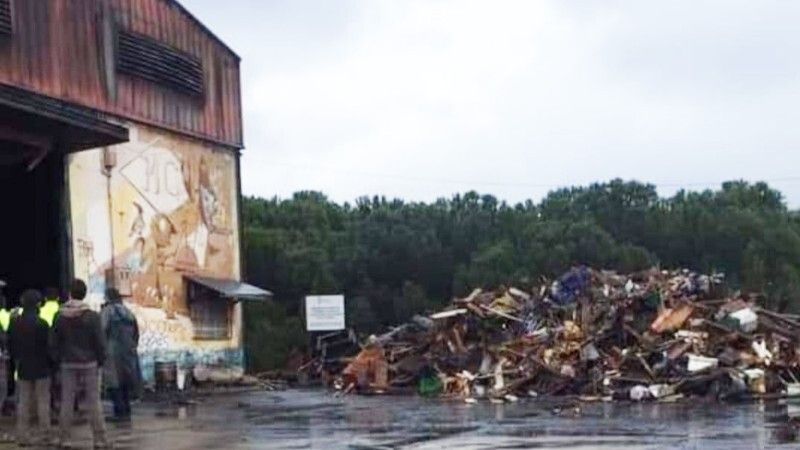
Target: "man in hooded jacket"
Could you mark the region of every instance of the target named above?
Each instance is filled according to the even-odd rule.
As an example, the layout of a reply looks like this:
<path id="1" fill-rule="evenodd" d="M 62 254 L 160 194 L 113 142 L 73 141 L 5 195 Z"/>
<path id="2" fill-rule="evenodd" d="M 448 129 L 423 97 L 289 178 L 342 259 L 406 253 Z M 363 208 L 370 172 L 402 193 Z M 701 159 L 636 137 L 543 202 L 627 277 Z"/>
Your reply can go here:
<path id="1" fill-rule="evenodd" d="M 17 361 L 19 378 L 17 384 L 18 392 L 17 419 L 17 443 L 23 446 L 35 443 L 50 444 L 51 437 L 50 430 L 50 390 L 52 366 L 48 345 L 49 331 L 47 323 L 39 317 L 39 307 L 42 297 L 38 291 L 28 290 L 22 294 L 21 301 L 23 308 L 22 314 L 12 317 L 8 332 L 9 348 L 13 359 Z M 38 421 L 38 432 L 31 434 L 29 430 L 35 410 Z"/>
<path id="2" fill-rule="evenodd" d="M 74 280 L 70 292 L 71 299 L 62 306 L 54 321 L 52 332 L 53 346 L 53 354 L 59 359 L 62 388 L 60 419 L 60 437 L 62 446 L 68 446 L 71 435 L 71 429 L 73 418 L 73 406 L 79 381 L 84 382 L 95 448 L 104 448 L 108 446 L 100 396 L 100 369 L 106 360 L 106 345 L 99 314 L 91 309 L 83 300 L 87 291 L 86 284 L 80 280 Z"/>
<path id="3" fill-rule="evenodd" d="M 137 349 L 139 337 L 139 330 L 135 316 L 123 303 L 120 293 L 115 288 L 111 288 L 106 291 L 106 303 L 103 307 L 100 314 L 103 331 L 107 341 L 109 358 L 103 368 L 103 379 L 114 407 L 114 420 L 120 422 L 129 421 L 131 414 L 130 400 L 132 395 L 138 393 L 141 383 L 141 374 Z"/>

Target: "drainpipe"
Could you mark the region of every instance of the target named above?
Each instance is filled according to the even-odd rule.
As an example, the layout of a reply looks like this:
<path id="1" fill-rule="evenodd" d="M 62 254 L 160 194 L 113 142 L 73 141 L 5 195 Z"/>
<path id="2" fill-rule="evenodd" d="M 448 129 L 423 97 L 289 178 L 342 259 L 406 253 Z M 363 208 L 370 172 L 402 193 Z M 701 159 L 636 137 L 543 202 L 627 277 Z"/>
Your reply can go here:
<path id="1" fill-rule="evenodd" d="M 110 267 L 106 274 L 106 281 L 107 287 L 115 287 L 116 282 L 115 271 L 116 266 L 115 261 L 114 236 L 113 233 L 113 209 L 111 183 L 112 171 L 116 164 L 116 154 L 112 148 L 105 147 L 102 154 L 103 172 L 106 178 L 108 215 L 109 223 L 109 231 L 111 255 L 110 263 Z"/>

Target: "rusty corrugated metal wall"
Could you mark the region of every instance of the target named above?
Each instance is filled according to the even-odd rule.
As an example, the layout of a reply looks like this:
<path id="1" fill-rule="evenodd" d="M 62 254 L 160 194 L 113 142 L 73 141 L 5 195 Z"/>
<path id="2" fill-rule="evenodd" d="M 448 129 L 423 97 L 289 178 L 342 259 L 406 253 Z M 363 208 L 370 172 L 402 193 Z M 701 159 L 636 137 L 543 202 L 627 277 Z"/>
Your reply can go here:
<path id="1" fill-rule="evenodd" d="M 0 83 L 9 84 L 104 111 L 113 115 L 165 128 L 237 148 L 242 146 L 241 101 L 239 75 L 239 58 L 172 0 L 12 0 L 12 36 L 0 37 Z M 115 71 L 114 52 L 108 53 L 115 31 L 125 31 L 145 35 L 197 58 L 202 62 L 204 82 L 202 96 L 191 96 L 147 80 Z"/>

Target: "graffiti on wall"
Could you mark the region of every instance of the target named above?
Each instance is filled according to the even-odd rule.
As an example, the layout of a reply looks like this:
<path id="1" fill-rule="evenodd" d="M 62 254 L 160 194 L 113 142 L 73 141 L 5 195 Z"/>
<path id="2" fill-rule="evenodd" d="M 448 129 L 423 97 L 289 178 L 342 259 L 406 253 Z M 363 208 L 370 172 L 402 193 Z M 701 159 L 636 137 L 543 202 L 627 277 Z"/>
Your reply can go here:
<path id="1" fill-rule="evenodd" d="M 227 279 L 239 279 L 239 238 L 238 233 L 236 159 L 231 153 L 202 143 L 145 127 L 131 127 L 130 142 L 111 147 L 71 154 L 69 168 L 75 276 L 89 280 L 90 294 L 95 299 L 102 297 L 107 273 L 113 273 L 114 284 L 125 297 L 139 320 L 142 331 L 142 352 L 209 348 L 220 349 L 238 346 L 238 331 L 234 329 L 233 338 L 228 342 L 194 342 L 183 275 L 191 274 Z"/>

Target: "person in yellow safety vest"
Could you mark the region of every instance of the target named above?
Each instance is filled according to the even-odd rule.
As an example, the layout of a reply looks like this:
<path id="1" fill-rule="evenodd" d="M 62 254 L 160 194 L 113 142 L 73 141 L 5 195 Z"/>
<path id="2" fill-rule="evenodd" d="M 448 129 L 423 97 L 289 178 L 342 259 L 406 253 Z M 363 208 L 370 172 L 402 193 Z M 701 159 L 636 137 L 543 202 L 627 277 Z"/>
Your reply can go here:
<path id="1" fill-rule="evenodd" d="M 8 328 L 10 324 L 11 316 L 11 312 L 8 308 L 6 304 L 6 299 L 3 293 L 3 289 L 5 288 L 6 284 L 4 281 L 0 280 L 0 328 L 4 333 L 8 331 Z"/>
<path id="2" fill-rule="evenodd" d="M 58 313 L 60 308 L 59 293 L 57 289 L 53 288 L 46 288 L 44 294 L 44 301 L 39 310 L 39 317 L 47 323 L 49 327 L 52 327 L 55 318 Z"/>
<path id="3" fill-rule="evenodd" d="M 0 414 L 3 411 L 8 392 L 8 387 L 9 379 L 8 375 L 10 355 L 7 346 L 7 333 L 12 317 L 11 311 L 7 308 L 6 301 L 3 290 L 6 285 L 4 281 L 0 280 Z M 8 442 L 12 439 L 5 433 L 0 433 L 0 439 L 4 442 Z"/>

